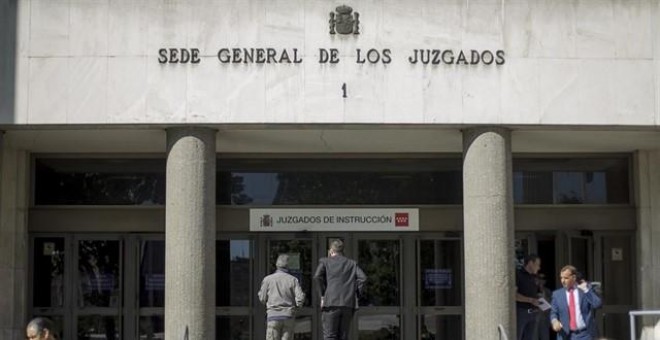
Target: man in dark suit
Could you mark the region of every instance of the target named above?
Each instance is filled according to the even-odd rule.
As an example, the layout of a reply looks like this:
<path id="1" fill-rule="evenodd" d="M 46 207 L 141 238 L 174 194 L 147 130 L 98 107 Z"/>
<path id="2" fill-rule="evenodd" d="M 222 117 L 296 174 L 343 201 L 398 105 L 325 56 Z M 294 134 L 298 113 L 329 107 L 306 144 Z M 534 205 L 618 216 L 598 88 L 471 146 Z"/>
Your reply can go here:
<path id="1" fill-rule="evenodd" d="M 336 239 L 330 242 L 329 257 L 320 259 L 313 279 L 317 282 L 318 292 L 321 298 L 321 304 L 323 331 L 323 340 L 347 340 L 353 315 L 358 304 L 357 295 L 362 293 L 367 277 L 354 260 L 349 259 L 343 256 L 343 241 Z"/>
<path id="2" fill-rule="evenodd" d="M 550 318 L 553 330 L 557 333 L 557 340 L 593 340 L 596 336 L 596 329 L 594 321 L 594 317 L 595 309 L 601 307 L 602 303 L 599 297 L 594 291 L 586 280 L 579 283 L 577 281 L 577 271 L 575 267 L 568 265 L 561 269 L 560 273 L 560 277 L 563 288 L 554 291 L 552 297 L 551 311 Z"/>

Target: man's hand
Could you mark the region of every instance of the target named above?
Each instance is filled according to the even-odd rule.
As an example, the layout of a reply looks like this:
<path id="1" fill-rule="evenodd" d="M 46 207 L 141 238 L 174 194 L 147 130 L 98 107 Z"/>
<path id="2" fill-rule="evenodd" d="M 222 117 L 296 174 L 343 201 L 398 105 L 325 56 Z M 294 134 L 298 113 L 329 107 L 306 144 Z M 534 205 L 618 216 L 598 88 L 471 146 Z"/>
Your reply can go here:
<path id="1" fill-rule="evenodd" d="M 583 280 L 578 286 L 579 289 L 586 293 L 587 292 L 589 288 L 588 284 L 586 280 Z"/>
<path id="2" fill-rule="evenodd" d="M 555 332 L 559 332 L 562 328 L 562 324 L 557 319 L 553 319 L 552 322 L 552 327 Z"/>
<path id="3" fill-rule="evenodd" d="M 321 297 L 320 303 L 320 307 L 323 308 L 324 306 L 324 297 Z"/>
<path id="4" fill-rule="evenodd" d="M 528 302 L 536 307 L 539 307 L 540 303 L 538 300 L 539 299 L 534 298 L 530 298 Z"/>

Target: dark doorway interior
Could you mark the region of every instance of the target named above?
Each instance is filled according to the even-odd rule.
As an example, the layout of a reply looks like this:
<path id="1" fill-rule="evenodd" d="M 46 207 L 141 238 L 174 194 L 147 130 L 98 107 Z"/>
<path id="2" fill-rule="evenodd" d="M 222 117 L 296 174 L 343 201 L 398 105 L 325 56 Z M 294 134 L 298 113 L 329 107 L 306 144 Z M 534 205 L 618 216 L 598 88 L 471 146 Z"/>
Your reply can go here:
<path id="1" fill-rule="evenodd" d="M 557 288 L 557 281 L 555 271 L 556 266 L 555 259 L 555 241 L 554 237 L 549 237 L 545 238 L 541 236 L 538 240 L 537 244 L 538 254 L 541 259 L 541 268 L 540 273 L 544 274 L 546 278 L 546 286 L 552 291 Z"/>

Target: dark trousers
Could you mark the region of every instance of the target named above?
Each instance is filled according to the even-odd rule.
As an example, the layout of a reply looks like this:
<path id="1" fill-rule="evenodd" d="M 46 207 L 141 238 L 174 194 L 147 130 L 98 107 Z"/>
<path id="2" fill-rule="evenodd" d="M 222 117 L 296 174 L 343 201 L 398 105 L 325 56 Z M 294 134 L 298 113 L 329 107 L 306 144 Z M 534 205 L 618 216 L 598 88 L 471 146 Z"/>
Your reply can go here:
<path id="1" fill-rule="evenodd" d="M 348 340 L 348 334 L 350 330 L 350 326 L 354 313 L 354 309 L 349 307 L 324 307 L 322 309 L 323 339 L 326 340 Z"/>
<path id="2" fill-rule="evenodd" d="M 531 309 L 518 307 L 516 308 L 517 314 L 517 340 L 533 340 L 534 329 L 536 325 L 536 314 L 535 309 Z"/>
<path id="3" fill-rule="evenodd" d="M 571 332 L 563 339 L 570 340 L 591 340 L 595 338 L 586 330 L 582 330 L 582 331 L 575 332 Z"/>

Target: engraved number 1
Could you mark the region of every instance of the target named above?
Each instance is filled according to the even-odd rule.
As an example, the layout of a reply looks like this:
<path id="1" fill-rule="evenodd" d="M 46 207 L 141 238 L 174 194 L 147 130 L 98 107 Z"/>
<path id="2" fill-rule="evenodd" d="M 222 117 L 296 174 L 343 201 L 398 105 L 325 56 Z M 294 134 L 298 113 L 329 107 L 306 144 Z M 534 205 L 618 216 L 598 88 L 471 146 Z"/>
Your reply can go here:
<path id="1" fill-rule="evenodd" d="M 343 94 L 343 98 L 347 98 L 347 88 L 346 83 L 343 83 L 342 88 Z"/>

